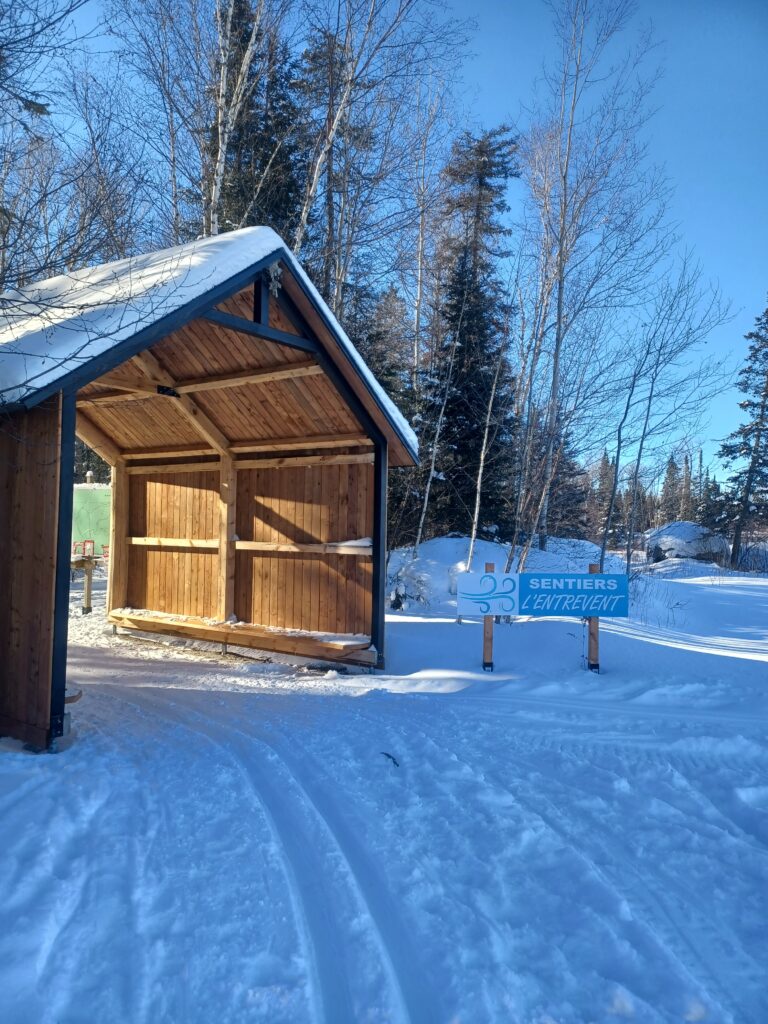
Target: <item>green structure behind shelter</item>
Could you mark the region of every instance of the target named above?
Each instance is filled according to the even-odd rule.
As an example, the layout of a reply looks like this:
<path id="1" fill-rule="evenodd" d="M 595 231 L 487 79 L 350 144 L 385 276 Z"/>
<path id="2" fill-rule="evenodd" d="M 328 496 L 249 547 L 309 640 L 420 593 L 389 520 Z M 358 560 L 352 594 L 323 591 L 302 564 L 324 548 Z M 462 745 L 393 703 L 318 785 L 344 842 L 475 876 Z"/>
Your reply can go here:
<path id="1" fill-rule="evenodd" d="M 91 484 L 79 484 L 74 487 L 73 521 L 72 538 L 73 543 L 90 540 L 94 541 L 94 553 L 98 556 L 102 555 L 104 546 L 109 546 L 110 528 L 111 487 L 107 485 Z"/>

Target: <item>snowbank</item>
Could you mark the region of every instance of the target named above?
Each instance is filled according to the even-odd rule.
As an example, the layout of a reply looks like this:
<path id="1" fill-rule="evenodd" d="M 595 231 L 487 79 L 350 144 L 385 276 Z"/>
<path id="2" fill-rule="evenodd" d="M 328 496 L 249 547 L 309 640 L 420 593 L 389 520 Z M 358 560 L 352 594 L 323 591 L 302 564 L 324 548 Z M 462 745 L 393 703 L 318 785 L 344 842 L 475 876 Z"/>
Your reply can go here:
<path id="1" fill-rule="evenodd" d="M 35 756 L 0 740 L 0 1020 L 15 1024 L 80 1024 L 85 1021 L 263 1024 L 582 1024 L 597 1022 L 744 1024 L 768 1021 L 764 931 L 768 912 L 768 577 L 710 570 L 692 561 L 666 560 L 635 581 L 632 618 L 601 624 L 601 676 L 581 669 L 583 635 L 578 619 L 519 621 L 496 628 L 494 674 L 480 670 L 482 627 L 472 620 L 457 626 L 451 611 L 450 577 L 466 556 L 467 539 L 449 538 L 423 544 L 419 561 L 433 604 L 388 616 L 388 669 L 377 675 L 309 672 L 105 635 L 103 576 L 98 577 L 93 615 L 81 617 L 73 596 L 69 677 L 84 693 L 72 709 L 76 739 L 58 756 Z M 546 554 L 533 553 L 532 568 L 582 569 L 595 556 L 592 545 L 555 541 Z M 477 560 L 504 562 L 500 546 L 481 544 Z"/>
<path id="2" fill-rule="evenodd" d="M 698 524 L 686 521 L 669 523 L 645 534 L 647 559 L 651 562 L 658 562 L 668 558 L 688 558 L 724 565 L 730 554 L 730 546 L 724 537 Z"/>
<path id="3" fill-rule="evenodd" d="M 395 610 L 405 610 L 418 606 L 428 607 L 434 612 L 456 612 L 456 575 L 467 570 L 469 537 L 444 537 L 430 540 L 420 546 L 418 557 L 413 560 L 411 548 L 399 549 L 391 553 L 388 568 L 389 593 L 390 603 Z M 549 538 L 546 552 L 535 547 L 530 550 L 526 565 L 527 572 L 587 572 L 589 564 L 599 561 L 600 549 L 596 544 L 584 540 Z M 472 570 L 483 570 L 487 563 L 493 564 L 498 572 L 504 571 L 509 553 L 509 546 L 489 541 L 476 541 Z M 606 572 L 624 572 L 624 562 L 616 555 L 607 555 Z M 517 548 L 510 572 L 516 571 L 521 549 Z"/>

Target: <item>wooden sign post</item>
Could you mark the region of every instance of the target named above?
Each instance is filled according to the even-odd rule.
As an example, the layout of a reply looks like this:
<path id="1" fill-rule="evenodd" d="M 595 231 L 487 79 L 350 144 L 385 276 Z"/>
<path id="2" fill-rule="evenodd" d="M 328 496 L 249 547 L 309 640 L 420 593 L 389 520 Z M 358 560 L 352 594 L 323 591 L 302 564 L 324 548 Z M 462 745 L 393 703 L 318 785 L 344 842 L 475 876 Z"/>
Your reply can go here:
<path id="1" fill-rule="evenodd" d="M 587 618 L 588 626 L 588 647 L 587 666 L 590 671 L 599 673 L 599 617 L 593 616 Z M 600 570 L 599 564 L 591 563 L 589 566 L 589 574 L 599 574 Z"/>
<path id="2" fill-rule="evenodd" d="M 520 574 L 496 573 L 494 563 L 485 563 L 485 573 L 457 573 L 457 611 L 461 616 L 483 617 L 483 670 L 493 672 L 493 623 L 496 615 L 527 617 L 577 617 L 588 624 L 587 669 L 599 673 L 599 617 L 627 617 L 629 613 L 629 593 L 628 578 L 625 574 L 600 572 L 599 565 L 591 563 L 588 573 L 526 573 Z"/>
<path id="3" fill-rule="evenodd" d="M 494 615 L 485 615 L 483 619 L 483 671 L 493 671 L 493 635 Z M 485 563 L 485 573 L 495 573 L 495 563 Z"/>

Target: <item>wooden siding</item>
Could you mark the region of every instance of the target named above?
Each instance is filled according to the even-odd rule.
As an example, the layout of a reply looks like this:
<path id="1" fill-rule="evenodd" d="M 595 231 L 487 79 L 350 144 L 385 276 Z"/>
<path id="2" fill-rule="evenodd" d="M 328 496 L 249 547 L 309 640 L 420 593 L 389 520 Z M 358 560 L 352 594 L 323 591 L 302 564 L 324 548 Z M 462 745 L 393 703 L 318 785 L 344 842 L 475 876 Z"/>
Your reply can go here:
<path id="1" fill-rule="evenodd" d="M 142 538 L 219 539 L 219 472 L 187 472 L 176 474 L 154 474 L 128 477 L 128 536 Z M 128 552 L 128 569 L 127 606 L 180 615 L 216 617 L 218 602 L 218 555 L 216 550 L 168 550 L 158 546 L 130 545 Z"/>
<path id="2" fill-rule="evenodd" d="M 0 602 L 0 734 L 9 734 L 40 747 L 47 745 L 50 725 L 54 592 L 58 525 L 61 407 L 57 397 L 26 413 L 0 420 L 0 561 L 3 567 L 3 598 Z"/>
<path id="3" fill-rule="evenodd" d="M 335 633 L 358 633 L 370 635 L 372 567 L 370 559 L 318 553 L 310 556 L 287 552 L 236 551 L 235 615 L 241 620 L 265 626 Z M 373 476 L 371 464 L 356 464 L 239 471 L 235 530 L 241 541 L 306 544 L 358 540 L 371 536 L 373 525 Z"/>
<path id="4" fill-rule="evenodd" d="M 128 537 L 133 538 L 128 551 L 127 606 L 170 614 L 219 619 L 221 609 L 219 547 L 213 547 L 222 535 L 218 472 L 153 473 L 129 476 Z M 234 615 L 238 620 L 256 625 L 327 633 L 370 635 L 372 568 L 369 549 L 351 547 L 347 553 L 236 550 L 234 554 Z M 237 469 L 234 532 L 238 542 L 288 545 L 329 544 L 358 541 L 371 536 L 373 527 L 373 466 L 365 463 Z M 187 543 L 178 550 L 168 546 L 172 537 Z M 192 548 L 194 541 L 209 541 L 211 548 Z"/>

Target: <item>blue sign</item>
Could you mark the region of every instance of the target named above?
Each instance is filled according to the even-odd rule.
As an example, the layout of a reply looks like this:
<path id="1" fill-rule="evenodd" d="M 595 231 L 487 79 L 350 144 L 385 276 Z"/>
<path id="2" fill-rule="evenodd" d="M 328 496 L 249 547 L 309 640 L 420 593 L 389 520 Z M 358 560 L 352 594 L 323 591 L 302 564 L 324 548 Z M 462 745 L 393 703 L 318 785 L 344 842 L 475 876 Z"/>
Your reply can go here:
<path id="1" fill-rule="evenodd" d="M 624 574 L 524 573 L 518 576 L 518 614 L 532 616 L 625 617 L 629 615 L 628 577 Z"/>
<path id="2" fill-rule="evenodd" d="M 459 615 L 518 615 L 522 616 L 627 617 L 629 612 L 628 576 L 621 574 L 532 573 L 513 574 L 492 573 L 462 573 L 457 576 L 457 611 Z"/>
<path id="3" fill-rule="evenodd" d="M 457 575 L 457 611 L 459 615 L 517 615 L 517 601 L 518 575 L 498 573 L 462 573 Z"/>

